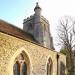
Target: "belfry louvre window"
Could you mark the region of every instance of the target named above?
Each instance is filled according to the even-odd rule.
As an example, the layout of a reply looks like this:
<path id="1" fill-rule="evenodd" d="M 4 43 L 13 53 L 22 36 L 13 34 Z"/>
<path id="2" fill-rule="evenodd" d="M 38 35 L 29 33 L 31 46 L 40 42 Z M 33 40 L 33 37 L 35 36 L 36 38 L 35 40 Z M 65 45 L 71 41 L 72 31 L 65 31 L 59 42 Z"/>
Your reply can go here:
<path id="1" fill-rule="evenodd" d="M 15 63 L 13 67 L 13 74 L 16 75 L 27 75 L 27 66 L 25 62 L 24 58 L 22 54 L 20 54 L 16 59 Z"/>

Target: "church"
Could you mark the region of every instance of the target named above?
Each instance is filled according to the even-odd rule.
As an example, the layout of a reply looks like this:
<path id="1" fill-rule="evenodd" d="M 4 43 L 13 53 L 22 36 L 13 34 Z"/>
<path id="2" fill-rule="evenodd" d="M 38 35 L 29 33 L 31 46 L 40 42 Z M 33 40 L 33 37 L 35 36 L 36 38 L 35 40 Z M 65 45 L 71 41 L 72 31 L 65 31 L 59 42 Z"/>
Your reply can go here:
<path id="1" fill-rule="evenodd" d="M 34 9 L 34 14 L 31 16 L 23 20 L 23 29 L 21 29 L 5 21 L 1 20 L 0 21 L 0 75 L 67 75 L 66 64 L 66 56 L 62 54 L 55 51 L 53 44 L 53 39 L 50 32 L 50 27 L 49 27 L 50 25 L 47 19 L 42 16 L 41 13 L 42 12 L 41 8 L 37 2 L 36 5 Z"/>

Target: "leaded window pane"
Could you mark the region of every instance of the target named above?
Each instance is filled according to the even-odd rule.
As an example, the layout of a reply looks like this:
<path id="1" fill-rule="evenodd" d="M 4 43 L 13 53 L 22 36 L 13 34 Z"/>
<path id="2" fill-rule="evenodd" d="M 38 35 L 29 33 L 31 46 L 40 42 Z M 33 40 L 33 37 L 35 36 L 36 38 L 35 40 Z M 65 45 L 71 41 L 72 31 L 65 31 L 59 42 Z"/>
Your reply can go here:
<path id="1" fill-rule="evenodd" d="M 22 75 L 27 75 L 27 68 L 26 63 L 23 63 L 22 68 Z"/>
<path id="2" fill-rule="evenodd" d="M 20 75 L 20 66 L 17 61 L 14 65 L 13 69 L 14 75 Z"/>

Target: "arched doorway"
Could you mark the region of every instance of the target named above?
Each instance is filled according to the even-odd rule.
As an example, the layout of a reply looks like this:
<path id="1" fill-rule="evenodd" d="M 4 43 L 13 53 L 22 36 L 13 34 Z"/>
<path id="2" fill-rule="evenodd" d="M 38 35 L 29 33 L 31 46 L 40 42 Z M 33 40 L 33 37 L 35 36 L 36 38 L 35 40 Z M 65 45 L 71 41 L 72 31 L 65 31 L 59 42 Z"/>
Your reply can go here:
<path id="1" fill-rule="evenodd" d="M 52 75 L 53 73 L 53 64 L 51 58 L 49 58 L 47 62 L 47 75 Z"/>

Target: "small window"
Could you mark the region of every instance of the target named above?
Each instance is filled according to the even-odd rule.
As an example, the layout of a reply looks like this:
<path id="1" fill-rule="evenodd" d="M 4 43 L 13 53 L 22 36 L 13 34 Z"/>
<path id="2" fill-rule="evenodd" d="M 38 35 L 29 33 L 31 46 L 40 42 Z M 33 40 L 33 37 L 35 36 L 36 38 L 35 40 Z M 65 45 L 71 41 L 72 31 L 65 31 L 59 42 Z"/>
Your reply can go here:
<path id="1" fill-rule="evenodd" d="M 44 30 L 46 30 L 46 25 L 44 23 Z"/>
<path id="2" fill-rule="evenodd" d="M 52 75 L 53 66 L 51 58 L 49 58 L 47 64 L 47 75 Z"/>
<path id="3" fill-rule="evenodd" d="M 22 64 L 22 75 L 27 75 L 27 66 L 25 62 Z"/>
<path id="4" fill-rule="evenodd" d="M 60 62 L 60 75 L 66 75 L 65 72 L 65 66 L 63 62 Z"/>

